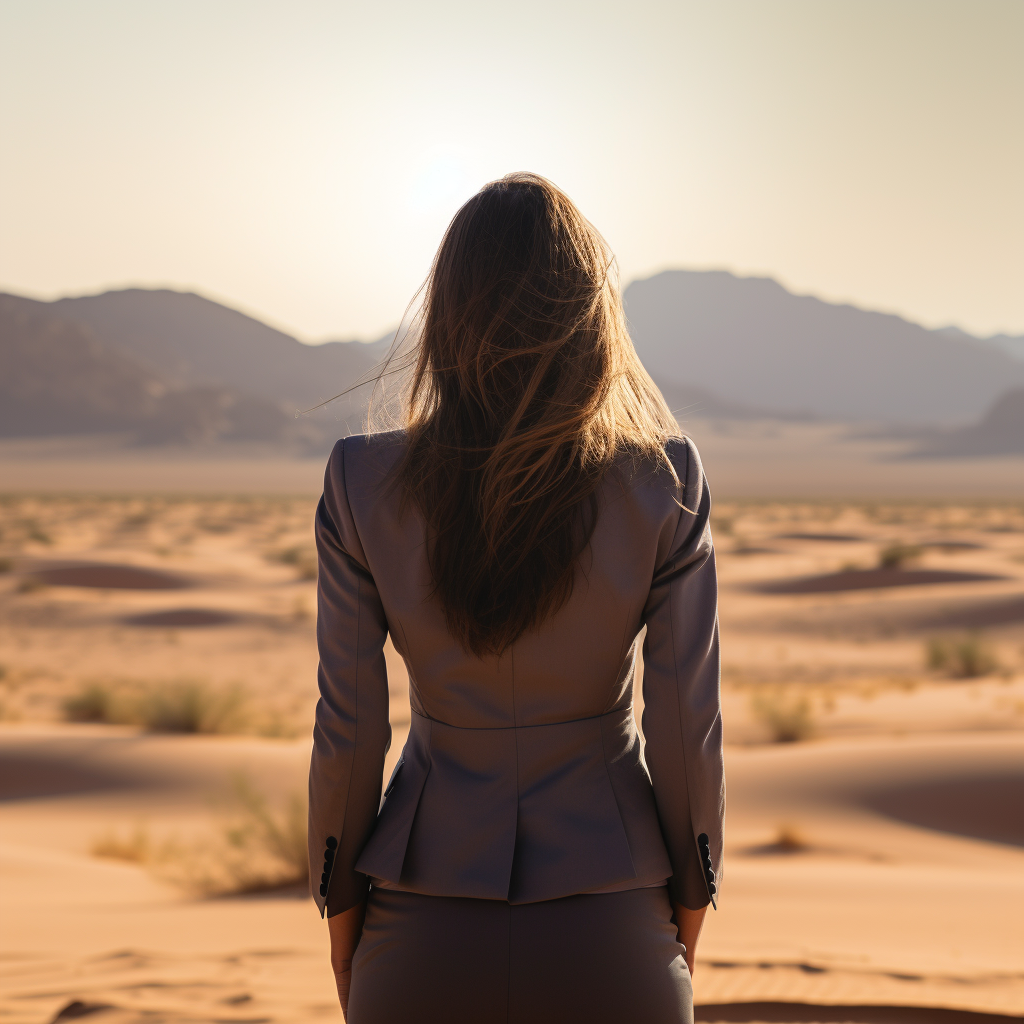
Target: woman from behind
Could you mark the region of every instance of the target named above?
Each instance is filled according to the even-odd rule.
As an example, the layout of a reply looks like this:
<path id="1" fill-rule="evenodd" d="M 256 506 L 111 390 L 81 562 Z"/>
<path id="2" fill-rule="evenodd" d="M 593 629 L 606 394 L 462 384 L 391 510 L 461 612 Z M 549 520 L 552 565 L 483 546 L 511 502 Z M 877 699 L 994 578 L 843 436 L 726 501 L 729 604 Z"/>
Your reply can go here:
<path id="1" fill-rule="evenodd" d="M 345 438 L 332 452 L 318 509 L 320 690 L 310 774 L 309 847 L 313 896 L 329 920 L 332 957 L 341 1003 L 351 1024 L 543 1024 L 549 1022 L 692 1022 L 691 976 L 697 936 L 721 876 L 724 802 L 716 575 L 709 523 L 710 499 L 696 451 L 684 438 L 632 347 L 605 243 L 564 194 L 539 176 L 514 173 L 483 188 L 454 216 L 430 271 L 404 430 Z M 388 634 L 408 667 L 412 725 L 381 805 L 382 768 L 391 736 L 384 644 Z M 644 757 L 633 716 L 633 683 L 639 636 L 644 629 Z"/>

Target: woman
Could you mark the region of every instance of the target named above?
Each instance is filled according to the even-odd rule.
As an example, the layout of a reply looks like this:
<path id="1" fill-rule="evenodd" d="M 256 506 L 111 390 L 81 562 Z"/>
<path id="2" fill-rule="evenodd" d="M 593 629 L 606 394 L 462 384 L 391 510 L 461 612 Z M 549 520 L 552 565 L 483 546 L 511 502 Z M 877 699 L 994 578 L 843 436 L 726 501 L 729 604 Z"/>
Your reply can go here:
<path id="1" fill-rule="evenodd" d="M 711 502 L 696 451 L 679 429 L 632 348 L 604 242 L 564 194 L 539 176 L 514 173 L 485 187 L 456 214 L 440 246 L 428 283 L 405 430 L 339 441 L 330 459 L 318 511 L 320 688 L 310 778 L 309 849 L 313 896 L 328 919 L 339 997 L 351 1024 L 640 1021 L 663 1024 L 691 1021 L 693 956 L 703 917 L 721 875 L 724 802 L 716 574 L 708 521 Z M 412 726 L 380 806 L 382 770 L 390 739 L 384 647 L 388 633 L 409 668 Z M 631 698 L 638 637 L 644 626 L 644 758 L 634 722 Z"/>

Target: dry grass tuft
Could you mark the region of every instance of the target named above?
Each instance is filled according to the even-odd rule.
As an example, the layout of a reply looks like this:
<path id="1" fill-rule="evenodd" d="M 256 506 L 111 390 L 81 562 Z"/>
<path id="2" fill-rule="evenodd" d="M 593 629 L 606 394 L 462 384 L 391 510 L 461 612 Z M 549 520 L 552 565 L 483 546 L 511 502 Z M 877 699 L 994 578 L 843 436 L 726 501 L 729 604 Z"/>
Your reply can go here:
<path id="1" fill-rule="evenodd" d="M 118 700 L 113 688 L 106 684 L 94 682 L 85 684 L 79 692 L 67 698 L 63 705 L 65 719 L 72 722 L 109 723 L 118 722 Z"/>
<path id="2" fill-rule="evenodd" d="M 815 721 L 810 699 L 804 694 L 795 694 L 781 688 L 757 692 L 752 695 L 750 703 L 752 714 L 757 721 L 766 727 L 774 742 L 797 742 L 807 739 L 814 733 Z"/>
<path id="3" fill-rule="evenodd" d="M 244 731 L 249 719 L 244 695 L 238 687 L 218 688 L 203 679 L 179 678 L 146 683 L 133 680 L 87 681 L 79 691 L 64 701 L 64 714 L 67 721 L 139 725 L 151 732 L 193 734 L 231 734 Z"/>
<path id="4" fill-rule="evenodd" d="M 96 838 L 90 848 L 90 853 L 95 857 L 139 864 L 145 864 L 155 859 L 156 852 L 146 827 L 139 824 L 135 831 L 124 837 L 114 831 L 110 831 Z"/>
<path id="5" fill-rule="evenodd" d="M 815 847 L 810 843 L 798 826 L 790 823 L 782 823 L 777 826 L 777 830 L 773 838 L 768 842 L 748 847 L 744 852 L 750 855 L 759 856 L 783 856 L 803 853 L 811 850 Z"/>
<path id="6" fill-rule="evenodd" d="M 138 720 L 148 731 L 170 733 L 227 734 L 241 731 L 245 723 L 244 697 L 237 687 L 219 691 L 203 680 L 179 679 L 160 685 L 150 686 L 138 702 Z"/>
<path id="7" fill-rule="evenodd" d="M 295 568 L 299 579 L 305 581 L 316 580 L 318 571 L 317 555 L 315 550 L 305 546 L 298 545 L 271 553 L 266 556 L 269 561 L 291 566 Z"/>
<path id="8" fill-rule="evenodd" d="M 243 775 L 234 779 L 234 792 L 241 812 L 225 831 L 225 840 L 238 858 L 229 860 L 226 865 L 233 883 L 231 891 L 250 892 L 308 883 L 307 802 L 296 793 L 291 796 L 283 809 L 272 811 L 265 796 L 259 793 Z"/>
<path id="9" fill-rule="evenodd" d="M 902 568 L 906 565 L 919 559 L 923 553 L 921 547 L 897 542 L 882 549 L 879 554 L 879 568 L 888 569 L 897 569 Z"/>
<path id="10" fill-rule="evenodd" d="M 778 852 L 791 853 L 805 851 L 810 849 L 810 844 L 796 825 L 784 823 L 779 825 L 775 838 L 771 844 Z"/>
<path id="11" fill-rule="evenodd" d="M 954 678 L 975 678 L 990 674 L 999 668 L 999 663 L 994 651 L 979 633 L 970 633 L 959 637 L 939 637 L 928 640 L 925 646 L 925 658 L 927 666 L 930 670 L 943 672 Z"/>
<path id="12" fill-rule="evenodd" d="M 233 779 L 234 812 L 228 815 L 219 835 L 185 846 L 176 847 L 156 865 L 158 872 L 167 879 L 198 895 L 208 897 L 265 892 L 308 885 L 307 822 L 307 800 L 294 793 L 282 808 L 272 808 L 265 795 L 256 790 L 244 775 Z"/>
<path id="13" fill-rule="evenodd" d="M 185 842 L 171 836 L 158 844 L 143 824 L 124 835 L 112 830 L 97 837 L 90 848 L 93 856 L 145 866 L 158 877 L 198 896 L 208 897 L 265 892 L 308 885 L 307 828 L 307 803 L 301 795 L 293 794 L 282 808 L 273 808 L 265 795 L 256 790 L 244 775 L 233 778 L 232 805 L 218 833 Z"/>

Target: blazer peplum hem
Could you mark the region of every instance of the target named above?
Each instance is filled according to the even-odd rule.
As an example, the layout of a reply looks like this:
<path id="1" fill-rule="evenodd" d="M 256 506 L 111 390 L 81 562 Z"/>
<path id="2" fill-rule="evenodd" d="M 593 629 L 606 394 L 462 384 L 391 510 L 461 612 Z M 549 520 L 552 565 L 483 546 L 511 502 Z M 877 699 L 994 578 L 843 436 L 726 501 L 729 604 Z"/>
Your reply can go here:
<path id="1" fill-rule="evenodd" d="M 631 705 L 592 718 L 533 726 L 473 729 L 454 727 L 414 713 L 408 743 L 373 832 L 356 865 L 357 871 L 419 893 L 506 900 L 515 904 L 549 900 L 626 881 L 647 885 L 669 878 L 672 871 L 657 822 L 651 786 L 643 764 Z"/>

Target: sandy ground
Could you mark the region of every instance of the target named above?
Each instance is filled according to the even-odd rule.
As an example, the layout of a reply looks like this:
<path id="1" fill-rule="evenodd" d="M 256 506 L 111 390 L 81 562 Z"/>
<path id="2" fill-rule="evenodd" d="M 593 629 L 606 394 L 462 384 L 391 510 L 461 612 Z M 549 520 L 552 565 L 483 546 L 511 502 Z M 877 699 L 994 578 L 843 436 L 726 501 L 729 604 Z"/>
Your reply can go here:
<path id="1" fill-rule="evenodd" d="M 698 956 L 698 1019 L 730 1021 L 985 1021 L 1024 1013 L 1024 521 L 1020 503 L 864 503 L 725 500 L 714 513 L 721 568 L 728 785 L 727 869 L 720 911 L 710 915 Z M 304 787 L 315 686 L 314 595 L 309 573 L 313 499 L 286 497 L 18 497 L 0 503 L 0 969 L 0 1009 L 10 1021 L 36 1024 L 80 1015 L 98 1021 L 296 1021 L 336 1018 L 324 928 L 311 903 L 294 890 L 203 897 L 187 885 L 195 858 L 266 857 L 258 843 L 238 846 L 239 778 L 280 817 Z M 164 735 L 148 731 L 144 699 L 174 688 L 194 694 L 216 735 Z M 66 722 L 66 703 L 98 689 L 110 699 L 104 715 L 127 724 Z M 395 739 L 386 772 L 396 760 L 408 723 L 405 672 L 391 651 Z M 897 547 L 905 563 L 883 578 L 892 586 L 844 589 Z M 958 678 L 962 648 L 980 675 Z M 813 592 L 773 592 L 810 579 Z M 782 730 L 800 742 L 771 742 Z"/>
<path id="2" fill-rule="evenodd" d="M 700 951 L 695 991 L 701 1004 L 798 1002 L 826 1007 L 838 1004 L 953 1008 L 1010 1015 L 1024 1004 L 1024 836 L 1018 815 L 1014 842 L 991 842 L 964 835 L 957 808 L 947 808 L 941 831 L 916 825 L 915 789 L 965 782 L 983 806 L 966 829 L 997 828 L 1007 818 L 1006 791 L 991 797 L 993 780 L 1019 796 L 1024 789 L 1024 738 L 1017 734 L 958 734 L 824 742 L 728 750 L 730 801 L 727 880 L 720 911 L 710 917 Z M 52 796 L 6 803 L 0 857 L 4 881 L 3 1008 L 11 1022 L 46 1022 L 73 1001 L 115 1007 L 94 1019 L 182 1021 L 300 1020 L 336 1017 L 327 965 L 324 927 L 310 901 L 292 893 L 199 900 L 189 898 L 140 867 L 90 857 L 90 844 L 102 829 L 142 820 L 166 829 L 193 823 L 202 798 L 218 793 L 230 768 L 242 768 L 270 788 L 303 784 L 309 743 L 186 737 L 141 737 L 115 728 L 6 727 L 0 740 L 6 773 L 50 765 Z M 801 835 L 802 845 L 793 851 L 775 842 L 780 822 Z M 85 771 L 95 780 L 91 792 L 61 796 L 60 788 L 79 785 Z"/>

